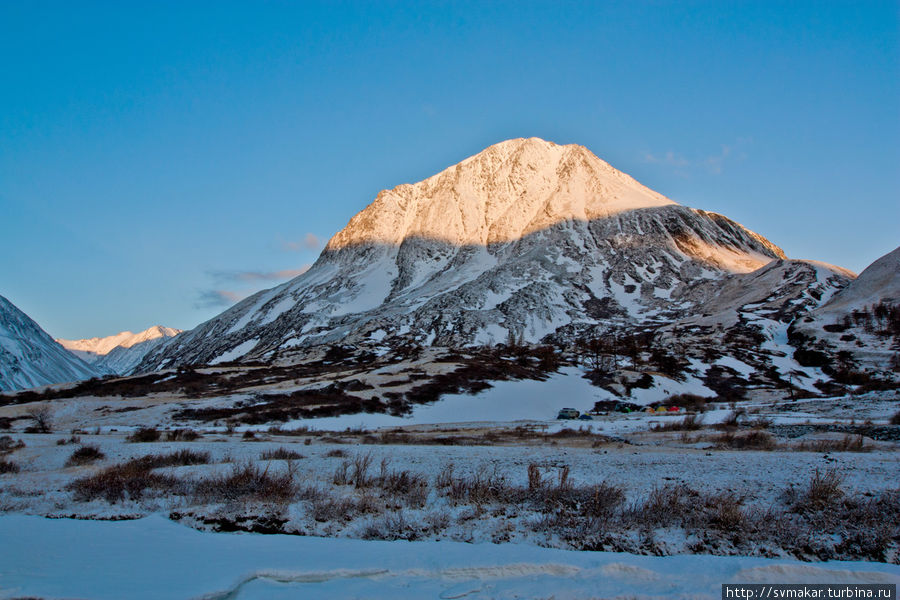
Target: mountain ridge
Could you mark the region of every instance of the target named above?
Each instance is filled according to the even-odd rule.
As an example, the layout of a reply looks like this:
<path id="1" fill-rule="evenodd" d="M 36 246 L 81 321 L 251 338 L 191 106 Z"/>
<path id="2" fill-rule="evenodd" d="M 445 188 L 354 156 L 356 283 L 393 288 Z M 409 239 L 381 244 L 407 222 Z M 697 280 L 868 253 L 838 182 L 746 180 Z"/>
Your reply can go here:
<path id="1" fill-rule="evenodd" d="M 0 295 L 0 391 L 10 391 L 35 387 L 56 383 L 62 383 L 95 377 L 99 373 L 52 339 L 35 321 L 4 297 Z"/>
<path id="2" fill-rule="evenodd" d="M 561 146 L 532 137 L 498 143 L 416 184 L 405 184 L 382 192 L 331 238 L 319 258 L 306 273 L 280 286 L 255 294 L 149 355 L 140 370 L 182 364 L 234 360 L 267 360 L 292 348 L 339 343 L 413 343 L 429 345 L 494 344 L 512 337 L 533 343 L 566 336 L 565 329 L 614 325 L 629 328 L 660 325 L 685 316 L 703 299 L 691 297 L 698 282 L 755 271 L 774 260 L 787 260 L 784 252 L 773 243 L 722 215 L 682 206 L 645 187 L 578 145 Z"/>

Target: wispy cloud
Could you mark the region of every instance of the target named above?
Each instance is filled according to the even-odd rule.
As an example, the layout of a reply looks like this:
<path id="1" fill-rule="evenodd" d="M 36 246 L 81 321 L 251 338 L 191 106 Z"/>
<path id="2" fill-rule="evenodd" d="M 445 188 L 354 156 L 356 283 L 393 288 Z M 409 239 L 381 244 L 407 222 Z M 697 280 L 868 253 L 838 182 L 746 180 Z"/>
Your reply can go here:
<path id="1" fill-rule="evenodd" d="M 290 269 L 275 271 L 210 271 L 208 274 L 218 281 L 253 282 L 267 282 L 291 279 L 304 273 L 310 268 L 310 265 L 304 265 L 297 269 Z"/>
<path id="2" fill-rule="evenodd" d="M 679 153 L 669 151 L 663 154 L 645 153 L 644 158 L 644 163 L 656 164 L 672 168 L 678 173 L 686 176 L 690 170 L 702 170 L 714 175 L 718 175 L 722 173 L 727 162 L 744 160 L 748 155 L 740 149 L 750 142 L 750 138 L 738 138 L 733 144 L 723 144 L 718 152 L 701 158 L 689 159 Z"/>
<path id="3" fill-rule="evenodd" d="M 201 291 L 195 303 L 195 308 L 219 308 L 229 306 L 251 295 L 268 284 L 291 279 L 304 273 L 309 269 L 311 265 L 305 265 L 297 269 L 290 269 L 275 271 L 211 271 L 207 273 L 218 285 L 213 289 Z M 222 289 L 237 287 L 246 289 Z"/>
<path id="4" fill-rule="evenodd" d="M 314 233 L 307 233 L 302 240 L 288 241 L 282 242 L 281 248 L 286 251 L 295 252 L 305 250 L 315 250 L 321 247 L 321 241 Z"/>
<path id="5" fill-rule="evenodd" d="M 664 155 L 658 156 L 651 153 L 646 153 L 644 157 L 644 162 L 652 164 L 659 164 L 676 167 L 685 167 L 690 165 L 690 162 L 681 155 L 668 150 Z"/>
<path id="6" fill-rule="evenodd" d="M 195 304 L 196 308 L 213 308 L 229 306 L 243 299 L 250 294 L 228 290 L 220 290 L 209 290 L 201 292 Z"/>

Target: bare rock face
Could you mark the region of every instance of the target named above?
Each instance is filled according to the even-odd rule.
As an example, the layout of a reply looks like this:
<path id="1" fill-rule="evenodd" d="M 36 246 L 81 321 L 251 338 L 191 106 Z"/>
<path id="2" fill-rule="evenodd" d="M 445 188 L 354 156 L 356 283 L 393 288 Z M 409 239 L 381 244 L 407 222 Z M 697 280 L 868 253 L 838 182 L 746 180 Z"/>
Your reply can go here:
<path id="1" fill-rule="evenodd" d="M 509 140 L 493 146 L 421 182 L 384 191 L 329 241 L 321 256 L 306 273 L 278 287 L 258 293 L 149 354 L 136 372 L 181 364 L 270 359 L 290 349 L 329 343 L 456 345 L 500 343 L 512 338 L 529 342 L 565 340 L 599 328 L 627 331 L 666 327 L 703 316 L 735 323 L 759 313 L 787 323 L 800 312 L 816 307 L 848 283 L 853 275 L 833 267 L 788 260 L 776 245 L 723 216 L 678 205 L 609 165 L 581 146 L 556 144 L 534 138 Z"/>

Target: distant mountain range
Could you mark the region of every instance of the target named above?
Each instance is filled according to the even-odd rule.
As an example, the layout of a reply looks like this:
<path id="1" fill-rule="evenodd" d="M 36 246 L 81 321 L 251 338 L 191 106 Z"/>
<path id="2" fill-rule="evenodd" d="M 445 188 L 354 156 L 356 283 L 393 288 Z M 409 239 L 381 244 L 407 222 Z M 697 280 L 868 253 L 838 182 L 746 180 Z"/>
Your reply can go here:
<path id="1" fill-rule="evenodd" d="M 138 333 L 126 331 L 108 337 L 75 340 L 57 339 L 57 342 L 102 373 L 111 374 L 129 374 L 148 352 L 157 348 L 183 331 L 177 329 L 156 325 Z"/>
<path id="2" fill-rule="evenodd" d="M 813 394 L 838 373 L 833 360 L 839 352 L 845 381 L 853 368 L 888 373 L 898 354 L 891 314 L 900 296 L 900 248 L 877 261 L 858 278 L 851 271 L 819 262 L 788 259 L 778 246 L 724 216 L 682 206 L 649 189 L 577 145 L 557 145 L 534 137 L 501 142 L 423 181 L 383 191 L 332 238 L 309 271 L 280 286 L 253 295 L 187 333 L 158 326 L 137 334 L 58 341 L 93 365 L 77 361 L 82 373 L 142 373 L 178 366 L 233 362 L 283 364 L 300 361 L 318 348 L 339 346 L 377 354 L 410 347 L 546 344 L 570 350 L 598 340 L 614 355 L 626 347 L 658 357 L 666 355 L 722 394 L 732 385 L 766 388 L 800 387 Z M 868 327 L 859 313 L 878 305 L 878 322 Z"/>

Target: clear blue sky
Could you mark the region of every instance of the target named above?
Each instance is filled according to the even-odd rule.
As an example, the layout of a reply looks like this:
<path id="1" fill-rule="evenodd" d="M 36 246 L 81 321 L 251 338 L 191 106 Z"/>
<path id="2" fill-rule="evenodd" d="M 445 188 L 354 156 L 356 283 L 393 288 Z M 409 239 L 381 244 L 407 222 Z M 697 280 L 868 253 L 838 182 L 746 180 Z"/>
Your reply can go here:
<path id="1" fill-rule="evenodd" d="M 819 259 L 858 271 L 900 242 L 900 2 L 691 2 L 612 2 L 260 3 L 0 2 L 0 291 L 55 336 L 77 338 L 141 330 L 155 323 L 188 329 L 224 309 L 229 299 L 278 283 L 315 260 L 323 244 L 383 188 L 418 181 L 504 138 L 537 136 L 559 143 L 578 143 L 645 184 L 683 204 L 723 213 L 782 246 L 790 257 Z"/>

